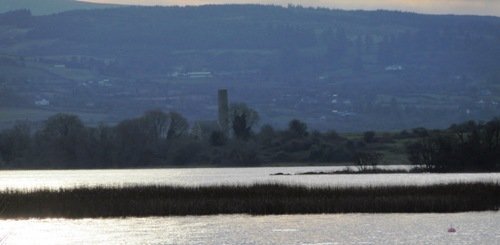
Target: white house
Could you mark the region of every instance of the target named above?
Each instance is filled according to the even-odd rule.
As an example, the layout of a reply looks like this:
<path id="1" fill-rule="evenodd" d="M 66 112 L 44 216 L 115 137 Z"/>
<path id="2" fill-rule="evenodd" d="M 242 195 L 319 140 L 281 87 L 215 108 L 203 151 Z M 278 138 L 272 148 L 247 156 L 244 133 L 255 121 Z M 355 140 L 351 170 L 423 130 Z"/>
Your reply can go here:
<path id="1" fill-rule="evenodd" d="M 49 106 L 50 104 L 50 102 L 49 101 L 45 99 L 43 99 L 35 101 L 35 105 L 38 106 Z"/>
<path id="2" fill-rule="evenodd" d="M 385 71 L 399 71 L 403 70 L 403 66 L 401 65 L 391 65 L 386 67 L 385 66 Z"/>

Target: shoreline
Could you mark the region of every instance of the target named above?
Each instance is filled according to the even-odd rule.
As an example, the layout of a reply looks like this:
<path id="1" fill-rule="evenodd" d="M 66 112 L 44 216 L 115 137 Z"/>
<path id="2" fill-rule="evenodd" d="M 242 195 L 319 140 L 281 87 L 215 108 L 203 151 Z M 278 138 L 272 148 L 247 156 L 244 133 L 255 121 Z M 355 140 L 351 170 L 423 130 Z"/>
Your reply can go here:
<path id="1" fill-rule="evenodd" d="M 90 168 L 66 168 L 68 167 L 56 168 L 11 168 L 1 167 L 0 171 L 4 170 L 7 171 L 21 171 L 52 170 L 117 170 L 158 169 L 194 169 L 217 168 L 273 168 L 296 167 L 355 167 L 355 165 L 347 165 L 347 163 L 323 163 L 325 164 L 317 163 L 269 163 L 271 164 L 249 165 L 214 165 L 210 164 L 176 165 L 171 165 L 163 167 L 159 166 L 150 166 L 132 167 L 120 168 L 116 167 Z M 378 165 L 381 166 L 401 166 L 401 164 L 387 164 L 385 165 Z"/>
<path id="2" fill-rule="evenodd" d="M 375 174 L 410 174 L 431 173 L 429 172 L 423 171 L 419 169 L 386 169 L 380 168 L 370 169 L 358 170 L 347 167 L 343 170 L 323 171 L 312 171 L 293 173 L 284 173 L 280 172 L 271 174 L 271 176 L 289 176 L 294 175 L 298 176 L 303 175 L 339 175 L 341 174 L 346 175 L 352 174 L 352 175 Z"/>
<path id="3" fill-rule="evenodd" d="M 347 174 L 420 174 L 424 173 L 437 174 L 465 174 L 488 173 L 500 173 L 500 171 L 437 171 L 430 171 L 417 167 L 412 167 L 407 169 L 403 168 L 386 168 L 384 167 L 399 166 L 411 166 L 413 165 L 392 164 L 378 165 L 374 171 L 373 169 L 357 170 L 357 165 L 335 164 L 312 164 L 306 163 L 302 164 L 298 163 L 296 164 L 281 164 L 259 165 L 252 166 L 230 165 L 203 165 L 175 166 L 159 167 L 155 166 L 147 167 L 139 167 L 135 168 L 131 167 L 121 168 L 0 168 L 0 172 L 5 171 L 78 171 L 121 170 L 153 170 L 198 169 L 230 169 L 234 168 L 241 169 L 264 168 L 309 168 L 319 167 L 323 168 L 330 167 L 334 168 L 343 167 L 345 168 L 341 170 L 325 171 L 311 171 L 291 173 L 279 172 L 269 174 L 276 176 L 285 175 L 324 175 Z"/>
<path id="4" fill-rule="evenodd" d="M 0 219 L 55 218 L 101 218 L 124 217 L 175 216 L 201 215 L 238 214 L 261 215 L 292 214 L 376 213 L 450 213 L 474 211 L 498 211 L 500 207 L 500 183 L 454 183 L 422 186 L 339 187 L 308 187 L 300 185 L 270 184 L 203 186 L 193 187 L 171 186 L 94 187 L 81 187 L 70 189 L 23 191 L 6 190 L 0 192 Z"/>

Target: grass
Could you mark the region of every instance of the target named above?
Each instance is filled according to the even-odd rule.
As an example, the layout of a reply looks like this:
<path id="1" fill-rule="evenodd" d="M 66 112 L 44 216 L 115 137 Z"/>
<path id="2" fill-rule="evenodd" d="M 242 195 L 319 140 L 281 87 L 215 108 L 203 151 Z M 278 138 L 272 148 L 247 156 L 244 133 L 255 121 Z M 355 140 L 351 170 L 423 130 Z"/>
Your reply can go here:
<path id="1" fill-rule="evenodd" d="M 21 108 L 0 106 L 0 123 L 13 122 L 17 120 L 24 120 L 28 119 L 35 120 L 43 120 L 50 116 L 54 114 L 54 112 L 49 111 L 41 109 Z"/>
<path id="2" fill-rule="evenodd" d="M 48 108 L 39 108 L 8 107 L 0 106 L 0 128 L 5 125 L 9 127 L 17 121 L 29 120 L 34 121 L 41 121 L 45 120 L 49 117 L 54 115 L 59 112 L 57 108 L 48 107 Z M 108 120 L 109 122 L 109 116 L 103 113 L 81 112 L 75 113 L 84 121 L 90 125 L 94 125 L 100 122 Z"/>
<path id="3" fill-rule="evenodd" d="M 354 213 L 391 213 L 454 212 L 498 210 L 500 206 L 500 184 L 472 183 L 458 183 L 427 186 L 369 187 L 311 187 L 276 184 L 259 184 L 240 186 L 215 186 L 193 187 L 165 186 L 101 187 L 84 187 L 71 189 L 20 191 L 9 190 L 0 192 L 0 199 L 4 208 L 0 214 L 0 218 L 81 218 L 114 217 L 178 216 L 187 215 L 243 214 L 261 215 L 280 214 Z"/>

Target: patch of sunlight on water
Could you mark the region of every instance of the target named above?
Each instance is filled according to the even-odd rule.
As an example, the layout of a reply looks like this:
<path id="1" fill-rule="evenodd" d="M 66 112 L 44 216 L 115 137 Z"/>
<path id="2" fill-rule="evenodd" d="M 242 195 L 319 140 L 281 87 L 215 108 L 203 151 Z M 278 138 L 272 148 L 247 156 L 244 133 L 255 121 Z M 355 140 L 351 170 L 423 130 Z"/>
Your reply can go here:
<path id="1" fill-rule="evenodd" d="M 346 214 L 324 215 L 291 215 L 269 216 L 230 215 L 208 216 L 164 217 L 114 219 L 80 219 L 76 220 L 62 219 L 0 220 L 0 235 L 7 234 L 5 244 L 145 244 L 311 244 L 498 244 L 500 236 L 500 212 L 471 212 L 452 214 Z M 456 234 L 446 232 L 451 223 L 457 230 Z"/>
<path id="2" fill-rule="evenodd" d="M 500 182 L 500 173 L 456 174 L 376 174 L 350 175 L 292 175 L 298 173 L 312 171 L 328 171 L 341 170 L 346 167 L 272 167 L 250 168 L 195 168 L 173 169 L 132 169 L 110 170 L 52 170 L 0 171 L 0 190 L 13 189 L 68 188 L 79 186 L 113 186 L 136 185 L 194 185 L 247 184 L 276 182 L 290 184 L 342 186 L 389 185 L 425 185 L 439 183 L 470 182 Z M 288 176 L 271 176 L 271 174 L 280 172 L 293 174 Z M 391 166 L 387 168 L 406 168 L 410 166 Z"/>

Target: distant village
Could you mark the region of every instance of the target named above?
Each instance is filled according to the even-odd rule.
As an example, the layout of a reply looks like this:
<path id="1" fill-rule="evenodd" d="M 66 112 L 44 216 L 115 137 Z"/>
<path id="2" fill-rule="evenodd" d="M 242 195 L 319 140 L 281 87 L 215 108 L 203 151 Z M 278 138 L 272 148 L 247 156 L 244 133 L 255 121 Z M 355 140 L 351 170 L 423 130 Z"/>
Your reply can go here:
<path id="1" fill-rule="evenodd" d="M 361 97 L 351 88 L 337 85 L 338 78 L 329 74 L 320 75 L 310 81 L 310 86 L 301 88 L 286 84 L 273 84 L 268 81 L 256 82 L 262 79 L 262 71 L 255 70 L 249 71 L 215 72 L 207 70 L 190 71 L 182 68 L 177 68 L 161 77 L 138 79 L 129 79 L 122 77 L 106 76 L 101 70 L 112 65 L 113 60 L 97 60 L 93 58 L 71 58 L 54 60 L 37 58 L 19 60 L 15 57 L 3 57 L 2 61 L 24 67 L 32 67 L 47 72 L 46 77 L 24 79 L 20 78 L 4 79 L 1 84 L 3 88 L 7 88 L 11 93 L 24 95 L 17 104 L 52 112 L 65 111 L 105 115 L 87 120 L 94 124 L 101 120 L 112 123 L 128 117 L 139 115 L 143 112 L 153 108 L 168 111 L 179 111 L 193 122 L 215 117 L 216 111 L 214 91 L 221 87 L 227 87 L 237 101 L 243 101 L 259 111 L 263 121 L 278 127 L 284 126 L 287 121 L 293 118 L 302 118 L 313 127 L 320 129 L 327 129 L 334 125 L 341 130 L 353 130 L 353 128 L 368 128 L 371 118 L 377 118 L 377 114 L 395 118 L 428 113 L 455 115 L 457 121 L 483 114 L 488 117 L 488 111 L 497 111 L 500 107 L 496 98 L 489 89 L 479 90 L 474 100 L 457 97 L 416 94 L 412 95 L 382 94 Z M 404 72 L 406 68 L 398 63 L 379 69 L 387 74 Z M 80 77 L 66 77 L 68 73 L 82 72 L 88 72 Z M 450 79 L 460 80 L 464 78 L 459 74 Z M 399 127 L 412 126 L 410 122 Z"/>

